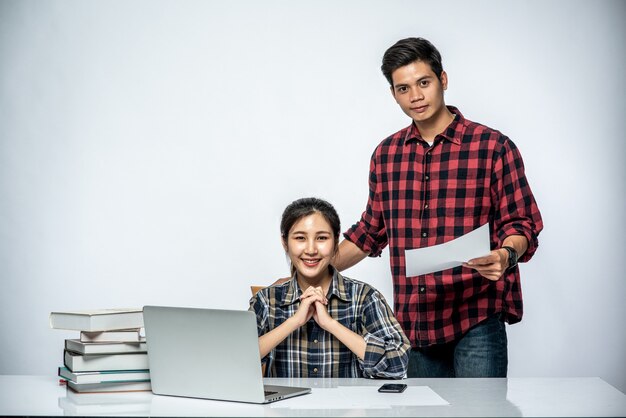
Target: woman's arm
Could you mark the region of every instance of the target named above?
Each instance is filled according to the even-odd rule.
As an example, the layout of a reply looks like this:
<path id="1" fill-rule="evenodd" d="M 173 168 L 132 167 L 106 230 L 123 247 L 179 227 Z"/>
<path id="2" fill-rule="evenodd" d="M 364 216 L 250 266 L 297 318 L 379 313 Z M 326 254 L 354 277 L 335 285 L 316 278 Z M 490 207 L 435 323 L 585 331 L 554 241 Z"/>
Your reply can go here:
<path id="1" fill-rule="evenodd" d="M 279 326 L 259 337 L 259 343 L 260 357 L 263 358 L 268 355 L 271 350 L 273 349 L 292 333 L 292 332 L 298 328 L 297 324 L 295 322 L 294 317 L 289 318 Z"/>
<path id="2" fill-rule="evenodd" d="M 315 309 L 313 305 L 317 303 L 323 306 L 327 302 L 324 296 L 314 288 L 311 287 L 302 294 L 300 306 L 294 315 L 277 327 L 271 330 L 259 337 L 259 343 L 260 357 L 264 358 L 268 353 L 289 336 L 292 332 L 306 324 L 313 315 Z"/>
<path id="3" fill-rule="evenodd" d="M 408 364 L 408 353 L 410 349 L 410 345 L 391 310 L 378 291 L 370 291 L 366 297 L 361 314 L 365 331 L 365 336 L 359 335 L 330 316 L 326 308 L 322 303 L 316 302 L 314 308 L 313 318 L 322 328 L 332 334 L 357 356 L 362 366 L 365 377 L 382 377 L 401 378 L 405 375 Z"/>
<path id="4" fill-rule="evenodd" d="M 374 290 L 367 295 L 367 301 L 362 312 L 362 323 L 364 328 L 364 339 L 366 343 L 365 356 L 362 363 L 364 377 L 401 378 L 405 376 L 408 366 L 410 346 L 408 339 L 401 328 L 391 309 L 380 292 Z"/>
<path id="5" fill-rule="evenodd" d="M 318 302 L 315 302 L 315 312 L 313 315 L 315 321 L 325 330 L 332 334 L 357 356 L 360 360 L 364 360 L 366 349 L 366 343 L 363 337 L 349 329 L 333 318 L 329 315 L 325 306 Z"/>

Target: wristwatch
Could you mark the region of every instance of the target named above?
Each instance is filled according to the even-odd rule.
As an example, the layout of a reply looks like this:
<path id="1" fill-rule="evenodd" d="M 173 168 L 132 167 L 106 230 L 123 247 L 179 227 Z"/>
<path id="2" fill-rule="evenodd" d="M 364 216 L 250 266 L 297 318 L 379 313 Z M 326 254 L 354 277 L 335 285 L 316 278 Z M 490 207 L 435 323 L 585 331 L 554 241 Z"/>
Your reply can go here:
<path id="1" fill-rule="evenodd" d="M 512 247 L 508 246 L 502 246 L 501 248 L 506 250 L 508 253 L 508 265 L 507 269 L 510 269 L 516 266 L 518 261 L 518 254 L 516 250 Z"/>

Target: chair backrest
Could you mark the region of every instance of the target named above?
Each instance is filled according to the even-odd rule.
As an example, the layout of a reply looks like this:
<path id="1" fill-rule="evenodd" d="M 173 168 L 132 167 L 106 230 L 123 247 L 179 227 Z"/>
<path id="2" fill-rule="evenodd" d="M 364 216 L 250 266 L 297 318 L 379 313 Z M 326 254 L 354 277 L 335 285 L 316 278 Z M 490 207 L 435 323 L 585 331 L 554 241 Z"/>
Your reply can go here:
<path id="1" fill-rule="evenodd" d="M 252 295 L 255 296 L 257 292 L 267 286 L 259 286 L 251 285 L 250 287 Z"/>

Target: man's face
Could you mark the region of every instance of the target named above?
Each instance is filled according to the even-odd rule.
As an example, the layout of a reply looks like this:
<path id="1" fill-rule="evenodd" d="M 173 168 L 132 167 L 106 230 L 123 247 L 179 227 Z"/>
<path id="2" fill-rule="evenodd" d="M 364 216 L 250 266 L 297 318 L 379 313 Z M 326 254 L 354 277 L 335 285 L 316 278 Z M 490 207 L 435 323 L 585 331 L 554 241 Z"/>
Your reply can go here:
<path id="1" fill-rule="evenodd" d="M 422 61 L 416 61 L 405 66 L 396 69 L 392 74 L 393 85 L 391 91 L 396 101 L 404 112 L 418 124 L 432 122 L 440 115 L 445 108 L 443 93 L 447 86 L 447 76 L 444 70 L 441 75 L 441 80 L 437 77 L 428 64 Z"/>

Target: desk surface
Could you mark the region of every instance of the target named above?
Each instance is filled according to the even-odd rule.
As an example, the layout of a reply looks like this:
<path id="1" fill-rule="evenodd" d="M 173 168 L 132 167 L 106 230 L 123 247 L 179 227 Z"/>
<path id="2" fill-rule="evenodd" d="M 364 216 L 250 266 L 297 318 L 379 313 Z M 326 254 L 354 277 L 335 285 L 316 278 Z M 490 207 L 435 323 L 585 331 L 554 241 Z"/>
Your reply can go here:
<path id="1" fill-rule="evenodd" d="M 59 416 L 67 415 L 182 416 L 408 416 L 626 416 L 626 395 L 599 378 L 519 378 L 497 379 L 406 379 L 402 381 L 410 386 L 428 386 L 450 405 L 440 406 L 419 406 L 404 394 L 393 394 L 395 400 L 386 406 L 362 407 L 369 403 L 366 396 L 359 399 L 340 395 L 347 390 L 342 386 L 360 387 L 357 393 L 367 393 L 369 387 L 375 395 L 377 388 L 385 381 L 361 379 L 264 379 L 271 384 L 306 386 L 313 388 L 313 393 L 304 397 L 318 396 L 315 405 L 301 397 L 266 405 L 258 405 L 153 395 L 149 392 L 86 394 L 77 394 L 59 384 L 56 376 L 22 376 L 0 375 L 0 415 L 36 415 Z M 327 406 L 320 396 L 329 396 Z M 297 398 L 302 400 L 301 406 L 294 406 Z"/>

